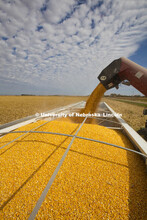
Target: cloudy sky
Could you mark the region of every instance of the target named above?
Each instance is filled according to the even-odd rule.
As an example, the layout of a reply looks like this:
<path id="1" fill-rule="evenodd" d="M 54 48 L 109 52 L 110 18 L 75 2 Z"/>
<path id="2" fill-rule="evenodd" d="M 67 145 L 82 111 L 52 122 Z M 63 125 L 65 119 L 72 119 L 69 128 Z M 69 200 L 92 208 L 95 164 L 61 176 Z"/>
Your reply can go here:
<path id="1" fill-rule="evenodd" d="M 102 70 L 104 68 L 115 59 L 124 56 L 147 68 L 147 0 L 131 0 L 127 1 L 123 0 L 32 0 L 0 0 L 0 94 L 19 94 L 23 93 L 36 94 L 44 94 L 87 95 L 95 88 L 98 83 L 97 77 Z M 119 90 L 111 89 L 107 94 L 114 93 L 112 92 L 127 94 L 141 94 L 132 87 L 121 86 Z"/>

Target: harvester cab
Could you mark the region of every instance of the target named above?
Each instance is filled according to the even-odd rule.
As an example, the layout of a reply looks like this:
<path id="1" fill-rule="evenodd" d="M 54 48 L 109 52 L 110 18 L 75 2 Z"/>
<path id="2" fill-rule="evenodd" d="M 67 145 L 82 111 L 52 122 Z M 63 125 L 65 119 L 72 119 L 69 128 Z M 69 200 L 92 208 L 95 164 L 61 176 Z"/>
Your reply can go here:
<path id="1" fill-rule="evenodd" d="M 98 77 L 98 78 L 103 85 L 107 90 L 112 88 L 114 87 L 118 88 L 118 86 L 121 82 L 122 83 L 126 85 L 131 85 L 133 86 L 142 93 L 146 96 L 147 96 L 147 69 L 146 69 L 139 65 L 126 58 L 122 57 L 116 60 L 115 60 L 111 63 L 104 69 L 102 71 Z"/>

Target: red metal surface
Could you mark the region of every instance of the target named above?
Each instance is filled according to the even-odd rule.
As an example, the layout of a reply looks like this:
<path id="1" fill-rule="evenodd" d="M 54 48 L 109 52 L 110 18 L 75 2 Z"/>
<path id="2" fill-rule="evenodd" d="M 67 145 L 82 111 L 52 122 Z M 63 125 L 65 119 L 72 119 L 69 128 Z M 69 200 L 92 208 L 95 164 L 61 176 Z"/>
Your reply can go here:
<path id="1" fill-rule="evenodd" d="M 121 80 L 125 80 L 125 79 L 129 80 L 132 86 L 134 86 L 134 87 L 145 95 L 147 96 L 147 69 L 146 69 L 139 65 L 133 62 L 126 58 L 122 57 L 121 58 L 121 66 L 119 74 L 119 78 L 120 76 Z"/>

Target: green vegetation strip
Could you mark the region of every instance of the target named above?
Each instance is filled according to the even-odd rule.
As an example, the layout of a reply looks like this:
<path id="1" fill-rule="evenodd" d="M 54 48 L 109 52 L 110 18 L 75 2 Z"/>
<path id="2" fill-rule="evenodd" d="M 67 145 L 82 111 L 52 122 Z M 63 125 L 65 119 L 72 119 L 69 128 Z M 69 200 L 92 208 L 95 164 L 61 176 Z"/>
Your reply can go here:
<path id="1" fill-rule="evenodd" d="M 125 100 L 116 99 L 114 100 L 118 101 L 131 104 L 134 105 L 140 106 L 143 107 L 147 107 L 147 104 L 135 102 L 133 100 L 133 102 Z"/>

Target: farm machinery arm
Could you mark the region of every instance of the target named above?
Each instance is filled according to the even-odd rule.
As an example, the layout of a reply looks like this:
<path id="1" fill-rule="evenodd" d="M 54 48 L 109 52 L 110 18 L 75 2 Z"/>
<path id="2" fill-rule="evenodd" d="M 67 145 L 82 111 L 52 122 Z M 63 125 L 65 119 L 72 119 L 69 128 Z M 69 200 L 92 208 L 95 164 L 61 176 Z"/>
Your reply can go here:
<path id="1" fill-rule="evenodd" d="M 121 82 L 126 85 L 130 85 L 130 84 L 146 96 L 147 96 L 147 69 L 146 69 L 139 65 L 133 62 L 126 58 L 122 57 L 116 60 L 115 60 L 110 64 L 102 71 L 98 77 L 98 78 L 103 85 L 107 90 L 112 88 L 114 87 L 118 88 L 118 86 Z M 137 132 L 141 135 L 143 135 L 145 140 L 147 141 L 147 122 L 146 120 L 145 127 L 146 128 L 142 128 Z M 147 115 L 147 109 L 144 109 L 143 114 L 146 115 Z"/>
<path id="2" fill-rule="evenodd" d="M 142 93 L 146 96 L 147 96 L 147 69 L 146 69 L 139 65 L 126 58 L 122 57 L 116 60 L 115 60 L 110 64 L 102 71 L 98 77 L 98 78 L 107 90 L 112 88 L 114 87 L 118 88 L 118 86 L 122 81 L 122 83 L 127 85 L 131 84 L 133 86 Z M 126 79 L 127 81 L 127 82 L 125 81 Z"/>

